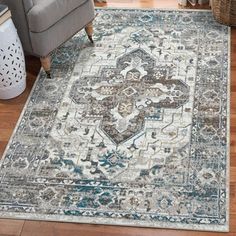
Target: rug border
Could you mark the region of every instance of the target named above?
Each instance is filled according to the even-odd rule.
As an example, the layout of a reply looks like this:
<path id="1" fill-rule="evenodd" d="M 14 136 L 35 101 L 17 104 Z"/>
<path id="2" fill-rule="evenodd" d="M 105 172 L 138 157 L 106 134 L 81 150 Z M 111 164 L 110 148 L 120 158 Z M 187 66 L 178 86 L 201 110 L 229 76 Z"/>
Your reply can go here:
<path id="1" fill-rule="evenodd" d="M 20 115 L 18 119 L 11 135 L 6 147 L 1 157 L 0 162 L 0 166 L 1 166 L 4 159 L 6 155 L 8 148 L 9 148 L 13 138 L 15 134 L 20 123 L 26 109 L 29 103 L 33 93 L 37 85 L 40 78 L 40 76 L 43 70 L 43 68 L 41 67 L 39 72 L 37 76 L 30 92 L 26 101 L 26 103 L 25 103 Z M 27 76 L 26 79 L 27 80 Z M 27 83 L 27 81 L 25 82 Z"/>
<path id="2" fill-rule="evenodd" d="M 121 219 L 107 219 L 99 217 L 95 220 L 88 217 L 59 215 L 45 215 L 33 213 L 6 213 L 0 212 L 0 218 L 4 219 L 21 220 L 43 221 L 58 222 L 71 223 L 86 224 L 105 225 L 118 226 L 148 228 L 164 229 L 187 230 L 203 231 L 222 232 L 229 232 L 230 201 L 230 122 L 231 90 L 230 92 L 231 84 L 231 27 L 228 26 L 228 75 L 227 98 L 227 151 L 226 190 L 226 225 L 202 225 L 177 223 L 165 222 L 152 223 L 134 220 L 125 221 Z M 38 83 L 43 70 L 42 66 L 34 83 L 16 124 L 6 147 L 0 160 L 0 167 L 4 159 L 23 116 L 32 96 L 33 93 Z M 156 8 L 140 8 L 118 7 L 97 7 L 94 9 L 103 10 L 138 10 L 151 11 L 155 10 L 162 11 L 177 11 L 200 12 L 211 12 L 211 10 L 199 9 L 178 9 L 164 8 L 160 9 Z M 170 225 L 174 223 L 174 226 Z"/>
<path id="3" fill-rule="evenodd" d="M 220 232 L 229 232 L 228 225 L 200 225 L 192 224 L 190 225 L 181 223 L 169 222 L 162 222 L 154 223 L 146 222 L 135 220 L 131 220 L 127 221 L 120 219 L 115 219 L 109 218 L 107 219 L 99 217 L 95 220 L 88 217 L 59 215 L 53 215 L 47 216 L 41 214 L 31 213 L 0 213 L 0 217 L 6 219 L 22 220 L 41 221 L 57 222 L 72 223 L 85 224 L 100 225 L 119 226 L 144 228 L 165 229 L 184 230 L 197 231 Z"/>
<path id="4" fill-rule="evenodd" d="M 230 207 L 230 161 L 231 155 L 230 157 L 231 146 L 230 148 L 231 136 L 231 122 L 230 124 L 231 118 L 231 74 L 231 27 L 228 26 L 228 77 L 227 96 L 228 101 L 227 106 L 227 134 L 228 132 L 227 139 L 227 167 L 226 180 L 227 178 L 226 185 L 226 196 L 229 196 L 227 197 L 226 198 L 226 211 L 227 209 L 226 216 L 226 222 L 228 229 L 227 233 L 229 230 Z"/>
<path id="5" fill-rule="evenodd" d="M 189 9 L 173 8 L 158 8 L 156 7 L 152 8 L 148 8 L 132 7 L 134 8 L 126 7 L 122 7 L 106 6 L 108 7 L 104 6 L 106 7 L 95 7 L 95 9 L 102 10 L 102 9 L 105 10 L 120 10 L 118 9 L 123 10 L 139 10 L 150 11 L 154 10 L 161 11 L 179 11 L 196 12 L 212 12 L 212 10 L 210 9 Z"/>

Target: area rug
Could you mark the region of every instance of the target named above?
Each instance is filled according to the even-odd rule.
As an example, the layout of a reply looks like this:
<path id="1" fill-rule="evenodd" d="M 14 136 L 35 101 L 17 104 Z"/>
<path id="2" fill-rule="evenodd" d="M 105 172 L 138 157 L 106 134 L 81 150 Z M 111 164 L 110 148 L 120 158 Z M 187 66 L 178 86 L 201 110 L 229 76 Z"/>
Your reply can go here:
<path id="1" fill-rule="evenodd" d="M 94 22 L 94 37 L 95 45 L 90 44 L 84 32 L 79 33 L 66 43 L 54 54 L 52 79 L 46 78 L 45 73 L 41 72 L 4 155 L 1 162 L 0 177 L 0 217 L 26 219 L 121 225 L 141 227 L 157 227 L 220 231 L 228 231 L 229 197 L 229 54 L 229 28 L 215 22 L 210 11 L 188 11 L 121 9 L 97 9 L 98 15 Z"/>

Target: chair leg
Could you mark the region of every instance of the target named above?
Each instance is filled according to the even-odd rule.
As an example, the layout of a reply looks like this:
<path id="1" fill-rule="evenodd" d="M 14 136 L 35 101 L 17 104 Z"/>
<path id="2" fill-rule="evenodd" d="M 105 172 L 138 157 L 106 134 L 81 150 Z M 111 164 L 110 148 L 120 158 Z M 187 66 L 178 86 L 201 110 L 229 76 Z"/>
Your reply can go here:
<path id="1" fill-rule="evenodd" d="M 85 30 L 91 43 L 94 43 L 92 36 L 93 34 L 93 25 L 91 21 L 89 24 L 85 26 Z"/>
<path id="2" fill-rule="evenodd" d="M 41 64 L 47 75 L 47 78 L 51 78 L 50 67 L 51 69 L 51 58 L 49 54 L 48 56 L 44 57 L 40 57 Z"/>

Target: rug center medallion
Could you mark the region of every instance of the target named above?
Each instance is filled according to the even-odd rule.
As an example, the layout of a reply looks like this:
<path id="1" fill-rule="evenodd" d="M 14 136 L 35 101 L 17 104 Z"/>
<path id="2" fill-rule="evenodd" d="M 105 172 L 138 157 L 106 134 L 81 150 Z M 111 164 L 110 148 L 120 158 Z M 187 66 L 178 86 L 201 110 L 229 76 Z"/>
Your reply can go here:
<path id="1" fill-rule="evenodd" d="M 158 66 L 155 60 L 144 49 L 136 49 L 122 56 L 117 59 L 117 67 L 113 68 L 103 68 L 100 75 L 102 79 L 97 82 L 93 83 L 89 80 L 81 87 L 79 87 L 76 94 L 73 87 L 69 95 L 75 103 L 80 103 L 85 100 L 85 110 L 83 117 L 88 119 L 101 117 L 100 128 L 112 142 L 118 145 L 125 142 L 139 133 L 144 128 L 146 119 L 152 119 L 159 120 L 158 111 L 162 110 L 166 108 L 171 109 L 176 109 L 184 105 L 189 99 L 189 86 L 183 81 L 179 79 L 173 79 L 174 76 L 171 73 L 176 66 L 174 64 Z M 75 81 L 75 86 L 79 81 Z M 87 77 L 82 79 L 87 79 Z"/>

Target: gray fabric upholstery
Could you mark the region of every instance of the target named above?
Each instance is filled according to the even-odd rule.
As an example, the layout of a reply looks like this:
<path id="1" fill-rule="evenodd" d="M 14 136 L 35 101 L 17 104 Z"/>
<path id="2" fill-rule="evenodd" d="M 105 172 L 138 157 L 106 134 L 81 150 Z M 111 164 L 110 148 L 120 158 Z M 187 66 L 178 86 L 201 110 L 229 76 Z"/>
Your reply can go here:
<path id="1" fill-rule="evenodd" d="M 22 43 L 24 49 L 27 53 L 42 57 L 47 55 L 84 27 L 90 22 L 92 21 L 95 15 L 93 0 L 0 0 L 0 3 L 7 4 L 12 13 L 12 17 Z"/>
<path id="2" fill-rule="evenodd" d="M 93 10 L 94 6 L 92 1 L 87 1 L 86 3 L 77 8 L 64 18 L 63 18 L 50 28 L 42 32 L 37 33 L 33 32 L 30 33 L 34 52 L 37 54 L 42 54 L 40 55 L 45 56 L 48 54 L 47 52 L 51 51 L 62 43 L 69 39 L 69 38 L 80 30 L 89 22 L 93 19 L 94 15 L 94 11 Z M 47 42 L 46 44 L 43 42 Z M 90 9 L 90 11 L 87 10 Z M 57 40 L 60 39 L 60 41 Z M 79 26 L 78 24 L 79 21 Z"/>
<path id="3" fill-rule="evenodd" d="M 23 0 L 23 4 L 25 9 L 26 14 L 34 5 L 33 0 Z"/>
<path id="4" fill-rule="evenodd" d="M 64 17 L 66 16 L 78 7 L 87 1 L 88 0 L 56 0 L 58 1 L 52 0 L 33 0 L 33 7 L 28 11 L 27 16 L 28 20 L 29 28 L 31 32 L 41 32 L 47 29 L 60 20 Z"/>

